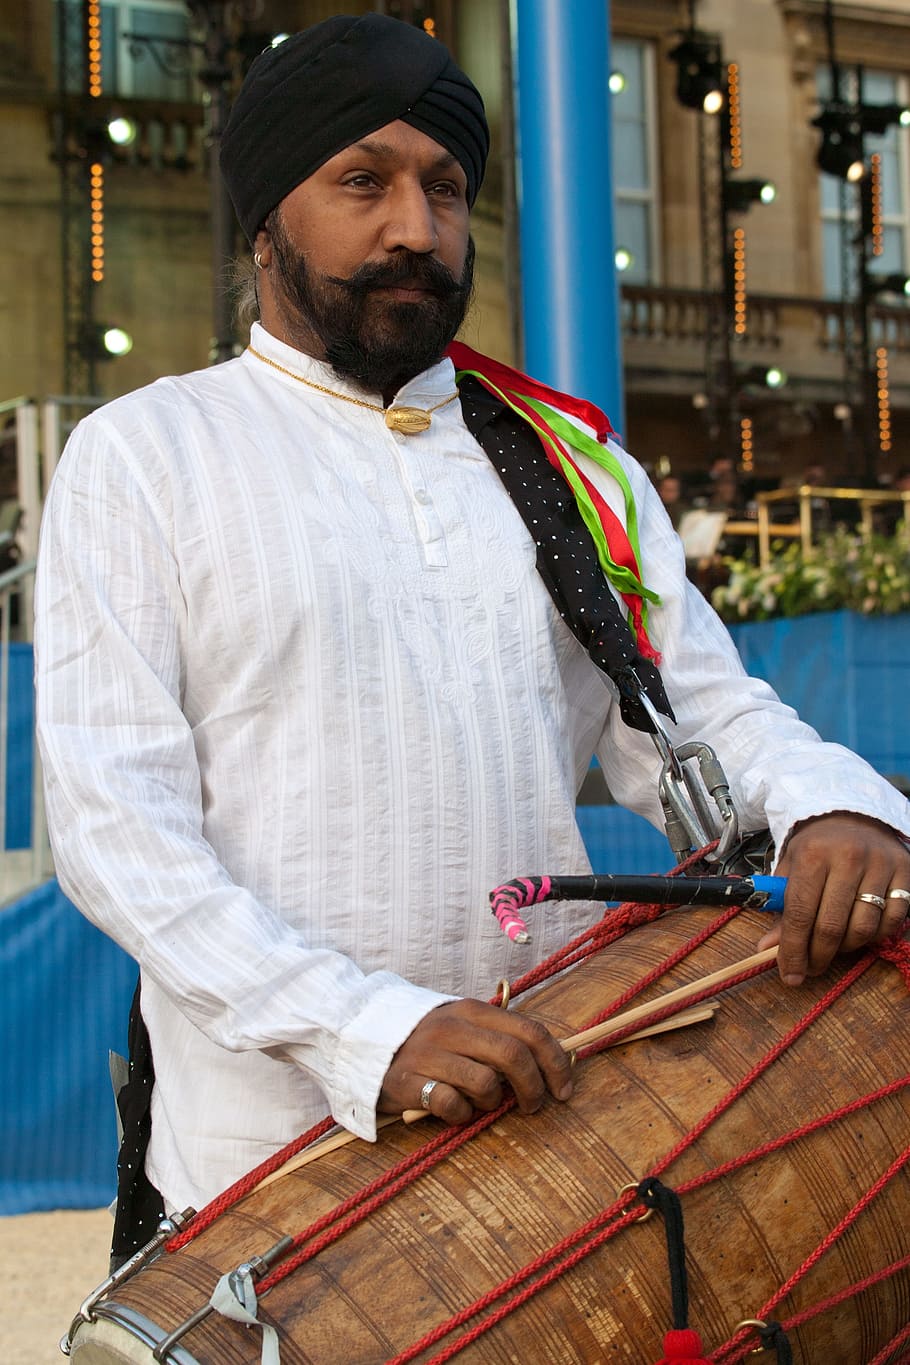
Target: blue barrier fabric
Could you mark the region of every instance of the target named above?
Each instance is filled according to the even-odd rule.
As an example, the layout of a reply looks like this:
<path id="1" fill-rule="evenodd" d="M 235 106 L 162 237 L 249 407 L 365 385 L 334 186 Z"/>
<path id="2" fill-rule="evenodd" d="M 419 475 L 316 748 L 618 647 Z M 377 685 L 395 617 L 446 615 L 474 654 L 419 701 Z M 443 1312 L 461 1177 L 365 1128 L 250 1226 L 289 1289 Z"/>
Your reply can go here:
<path id="1" fill-rule="evenodd" d="M 867 617 L 845 611 L 731 627 L 731 633 L 748 672 L 768 680 L 785 702 L 791 705 L 824 739 L 842 743 L 862 756 L 883 775 L 910 777 L 910 724 L 908 720 L 908 684 L 910 680 L 910 615 Z"/>
<path id="2" fill-rule="evenodd" d="M 108 1050 L 125 1051 L 129 1004 L 137 976 L 136 964 L 77 912 L 53 881 L 0 912 L 0 1159 L 0 1216 L 59 1208 L 100 1207 L 112 1201 L 116 1185 L 116 1124 L 108 1068 Z"/>
<path id="3" fill-rule="evenodd" d="M 675 863 L 667 838 L 638 815 L 618 806 L 602 805 L 578 807 L 577 816 L 580 829 L 594 872 L 606 874 L 643 875 L 668 872 Z M 550 868 L 544 870 L 551 875 L 559 873 L 562 869 Z"/>
<path id="4" fill-rule="evenodd" d="M 9 684 L 7 714 L 7 761 L 5 849 L 29 848 L 31 838 L 31 804 L 33 761 L 34 703 L 33 682 L 33 653 L 31 644 L 14 642 L 9 647 Z"/>

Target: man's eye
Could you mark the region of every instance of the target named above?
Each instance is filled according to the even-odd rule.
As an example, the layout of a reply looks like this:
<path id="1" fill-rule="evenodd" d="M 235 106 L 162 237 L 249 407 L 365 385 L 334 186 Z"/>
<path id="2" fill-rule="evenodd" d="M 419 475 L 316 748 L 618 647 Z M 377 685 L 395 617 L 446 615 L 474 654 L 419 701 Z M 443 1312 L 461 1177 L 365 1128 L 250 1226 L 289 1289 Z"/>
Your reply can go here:
<path id="1" fill-rule="evenodd" d="M 373 187 L 376 183 L 375 178 L 367 173 L 359 173 L 348 178 L 344 183 L 348 186 L 359 188 L 365 187 L 366 188 Z"/>
<path id="2" fill-rule="evenodd" d="M 428 192 L 435 195 L 443 197 L 456 197 L 458 194 L 458 187 L 452 182 L 436 182 L 428 187 Z"/>

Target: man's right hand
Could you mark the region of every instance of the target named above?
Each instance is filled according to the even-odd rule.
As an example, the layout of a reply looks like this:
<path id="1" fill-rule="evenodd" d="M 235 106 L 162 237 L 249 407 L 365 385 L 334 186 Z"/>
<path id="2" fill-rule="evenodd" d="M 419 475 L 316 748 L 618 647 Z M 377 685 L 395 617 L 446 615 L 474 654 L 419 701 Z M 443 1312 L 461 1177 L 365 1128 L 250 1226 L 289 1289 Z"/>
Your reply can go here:
<path id="1" fill-rule="evenodd" d="M 421 1021 L 398 1050 L 384 1078 L 378 1105 L 379 1112 L 398 1113 L 420 1106 L 421 1090 L 427 1081 L 436 1081 L 429 1099 L 429 1112 L 449 1124 L 469 1122 L 475 1109 L 491 1111 L 503 1101 L 503 1082 L 510 1086 L 523 1113 L 532 1113 L 542 1105 L 547 1090 L 558 1100 L 567 1100 L 572 1094 L 571 1064 L 568 1055 L 543 1025 L 530 1018 L 475 1000 L 457 1000 L 435 1008 Z"/>

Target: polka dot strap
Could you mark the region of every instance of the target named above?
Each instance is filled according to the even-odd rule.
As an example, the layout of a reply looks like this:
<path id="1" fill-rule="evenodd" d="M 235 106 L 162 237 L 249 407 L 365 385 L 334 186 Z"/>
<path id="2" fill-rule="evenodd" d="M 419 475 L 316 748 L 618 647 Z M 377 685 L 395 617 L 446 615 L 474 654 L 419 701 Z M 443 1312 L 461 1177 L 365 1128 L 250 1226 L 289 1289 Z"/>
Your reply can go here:
<path id="1" fill-rule="evenodd" d="M 639 697 L 643 691 L 656 709 L 669 717 L 673 715 L 649 646 L 650 658 L 639 647 L 636 633 L 628 627 L 619 604 L 607 582 L 593 538 L 562 469 L 555 466 L 533 423 L 471 375 L 459 384 L 464 421 L 492 463 L 537 545 L 537 570 L 563 620 L 590 655 L 592 661 L 610 677 L 618 689 L 621 714 L 626 724 L 649 733 L 654 727 Z"/>

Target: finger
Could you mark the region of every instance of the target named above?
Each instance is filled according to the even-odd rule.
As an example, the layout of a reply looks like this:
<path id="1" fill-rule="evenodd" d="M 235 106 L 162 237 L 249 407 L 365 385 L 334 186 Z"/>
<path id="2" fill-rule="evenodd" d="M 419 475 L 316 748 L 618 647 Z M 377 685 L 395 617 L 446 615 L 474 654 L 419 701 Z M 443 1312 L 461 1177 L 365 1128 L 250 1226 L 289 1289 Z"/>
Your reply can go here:
<path id="1" fill-rule="evenodd" d="M 899 933 L 905 928 L 910 908 L 910 889 L 903 883 L 898 887 L 893 882 L 886 895 L 886 908 L 882 918 L 880 933 L 880 938 L 887 938 Z M 905 880 L 910 883 L 910 876 Z"/>
<path id="2" fill-rule="evenodd" d="M 437 1021 L 446 1027 L 445 1044 L 447 1050 L 485 1064 L 510 1084 L 523 1111 L 532 1112 L 542 1104 L 547 1089 L 559 1100 L 568 1099 L 572 1092 L 571 1060 L 551 1033 L 535 1019 L 476 1001 L 460 1002 L 457 1022 L 452 1027 L 452 1016 L 446 1014 L 446 1005 L 435 1012 Z"/>
<path id="3" fill-rule="evenodd" d="M 502 1080 L 506 1081 L 514 1093 L 522 1112 L 531 1113 L 540 1108 L 544 1101 L 549 1081 L 543 1069 L 544 1060 L 549 1065 L 549 1049 L 539 1035 L 544 1034 L 557 1050 L 560 1069 L 564 1066 L 568 1078 L 569 1060 L 543 1027 L 517 1016 L 511 1017 L 504 1011 L 492 1010 L 494 1027 L 464 1027 L 457 1037 L 458 1056 L 451 1059 L 451 1068 L 444 1072 L 445 1079 L 473 1101 L 478 1108 L 488 1110 L 496 1107 L 502 1100 Z M 454 1051 L 455 1038 L 448 1043 Z M 555 1065 L 550 1069 L 556 1073 Z"/>
<path id="4" fill-rule="evenodd" d="M 559 1042 L 542 1023 L 526 1015 L 513 1014 L 502 1010 L 494 1010 L 498 1023 L 505 1032 L 512 1034 L 516 1047 L 506 1046 L 506 1063 L 500 1067 L 516 1094 L 523 1112 L 531 1112 L 543 1102 L 545 1088 L 561 1102 L 570 1098 L 573 1088 L 571 1059 Z M 543 1089 L 539 1086 L 542 1077 Z"/>
<path id="5" fill-rule="evenodd" d="M 422 1085 L 418 1101 L 419 1109 L 429 1113 L 450 1125 L 462 1125 L 470 1121 L 474 1113 L 474 1106 L 455 1088 L 445 1082 L 432 1081 L 428 1078 Z M 424 1087 L 431 1087 L 424 1103 Z"/>
<path id="6" fill-rule="evenodd" d="M 810 949 L 816 930 L 816 923 L 821 914 L 821 900 L 825 886 L 825 877 L 805 870 L 800 873 L 793 872 L 789 875 L 784 900 L 784 909 L 780 926 L 780 948 L 778 956 L 778 971 L 785 985 L 796 986 L 802 984 L 810 969 Z M 821 933 L 832 933 L 830 911 L 826 928 Z M 839 944 L 840 938 L 839 931 L 836 938 Z M 823 939 L 820 938 L 816 953 Z"/>

